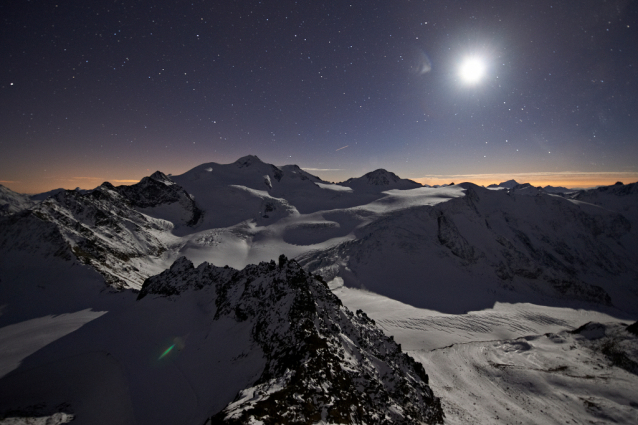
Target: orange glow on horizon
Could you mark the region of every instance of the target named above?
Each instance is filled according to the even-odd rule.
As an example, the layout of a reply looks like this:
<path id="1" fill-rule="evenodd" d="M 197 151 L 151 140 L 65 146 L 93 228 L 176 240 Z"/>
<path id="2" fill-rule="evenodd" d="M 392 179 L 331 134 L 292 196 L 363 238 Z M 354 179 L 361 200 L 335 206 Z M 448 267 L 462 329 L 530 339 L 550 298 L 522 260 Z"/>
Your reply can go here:
<path id="1" fill-rule="evenodd" d="M 491 184 L 497 184 L 512 179 L 520 183 L 529 183 L 537 187 L 552 186 L 579 189 L 610 185 L 620 181 L 626 184 L 638 182 L 638 172 L 561 172 L 555 173 L 542 172 L 538 173 L 518 173 L 508 174 L 504 173 L 484 174 L 466 174 L 432 175 L 410 179 L 429 186 L 455 183 L 470 182 L 482 186 L 487 186 Z M 138 182 L 142 179 L 112 179 L 101 177 L 85 177 L 50 178 L 41 180 L 19 181 L 0 181 L 0 184 L 17 193 L 30 194 L 36 194 L 60 188 L 71 189 L 93 189 L 107 181 L 115 185 L 130 185 Z M 330 181 L 340 181 L 329 176 L 320 176 Z"/>
<path id="2" fill-rule="evenodd" d="M 113 179 L 94 177 L 72 177 L 66 178 L 47 179 L 39 181 L 0 181 L 0 184 L 17 193 L 32 195 L 42 193 L 61 188 L 72 190 L 77 188 L 85 190 L 93 189 L 105 182 L 109 182 L 115 186 L 124 185 L 131 185 L 139 182 L 142 179 Z"/>
<path id="3" fill-rule="evenodd" d="M 445 184 L 469 182 L 486 187 L 491 184 L 498 184 L 512 179 L 520 183 L 529 183 L 536 187 L 540 186 L 543 187 L 547 186 L 562 187 L 578 189 L 612 185 L 619 181 L 625 184 L 633 183 L 638 181 L 638 172 L 582 173 L 575 173 L 545 173 L 495 174 L 457 175 L 444 175 L 430 176 L 411 179 L 420 183 L 432 186 Z"/>

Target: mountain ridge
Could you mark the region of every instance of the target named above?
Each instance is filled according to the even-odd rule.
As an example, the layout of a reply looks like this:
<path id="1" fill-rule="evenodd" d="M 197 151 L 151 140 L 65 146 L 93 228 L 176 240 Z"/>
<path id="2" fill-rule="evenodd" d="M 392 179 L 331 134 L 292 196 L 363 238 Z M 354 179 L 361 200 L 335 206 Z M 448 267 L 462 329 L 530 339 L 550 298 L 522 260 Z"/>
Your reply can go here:
<path id="1" fill-rule="evenodd" d="M 386 337 L 361 310 L 354 314 L 346 309 L 323 281 L 306 273 L 296 262 L 281 255 L 279 260 L 248 267 L 242 271 L 216 267 L 204 263 L 196 268 L 183 257 L 177 260 L 169 270 L 148 279 L 140 292 L 138 300 L 151 296 L 178 297 L 183 291 L 196 290 L 208 285 L 215 285 L 217 295 L 215 321 L 227 317 L 240 321 L 254 321 L 252 337 L 266 355 L 266 365 L 262 374 L 249 388 L 243 390 L 221 412 L 210 418 L 209 424 L 244 424 L 259 420 L 269 424 L 273 417 L 291 424 L 324 423 L 375 423 L 382 424 L 443 423 L 443 414 L 439 402 L 427 385 L 428 379 L 422 366 L 403 353 L 393 339 Z M 283 413 L 278 405 L 286 405 Z"/>
<path id="2" fill-rule="evenodd" d="M 528 184 L 517 184 L 504 191 L 489 191 L 469 183 L 443 188 L 388 189 L 394 184 L 408 181 L 384 170 L 369 173 L 356 180 L 375 187 L 374 191 L 343 191 L 344 186 L 323 183 L 295 166 L 274 167 L 249 154 L 226 166 L 207 162 L 180 176 L 168 176 L 158 171 L 134 185 L 116 187 L 107 182 L 90 192 L 67 191 L 58 193 L 33 207 L 39 218 L 54 222 L 62 229 L 72 252 L 82 263 L 94 266 L 116 287 L 140 287 L 144 279 L 163 270 L 180 255 L 205 254 L 210 248 L 222 254 L 225 241 L 232 241 L 239 253 L 262 239 L 274 241 L 288 253 L 294 253 L 307 268 L 321 257 L 322 268 L 342 271 L 327 271 L 326 280 L 339 276 L 349 279 L 355 277 L 340 264 L 353 257 L 345 247 L 369 243 L 375 232 L 404 228 L 397 216 L 410 222 L 419 214 L 429 217 L 404 236 L 388 235 L 387 240 L 403 246 L 399 259 L 410 258 L 433 241 L 432 250 L 445 259 L 434 267 L 440 273 L 445 269 L 458 282 L 471 280 L 474 272 L 488 276 L 502 296 L 510 297 L 504 290 L 525 292 L 542 281 L 535 293 L 592 301 L 606 305 L 616 304 L 611 298 L 621 299 L 634 268 L 626 265 L 627 254 L 635 244 L 635 228 L 624 217 L 633 217 L 638 210 L 635 185 L 617 185 L 563 196 L 564 202 Z M 597 273 L 601 276 L 623 275 L 617 295 L 611 295 L 594 283 L 606 278 L 593 276 Z M 588 244 L 589 250 L 577 249 L 553 238 L 552 234 L 568 229 L 573 233 L 566 237 Z M 453 187 L 463 199 L 440 198 L 431 206 L 428 196 L 444 193 Z M 416 272 L 413 265 L 398 271 L 404 282 L 415 281 Z M 588 207 L 591 202 L 622 213 L 613 217 L 596 208 Z M 367 249 L 356 256 L 369 264 L 374 251 Z M 506 215 L 487 205 L 500 203 L 509 209 Z M 416 235 L 422 231 L 435 235 L 417 243 Z M 600 244 L 601 238 L 626 241 L 619 244 Z M 527 202 L 535 217 L 515 205 Z M 340 260 L 328 267 L 326 261 L 338 252 Z M 113 214 L 131 225 L 122 226 L 109 217 Z M 230 178 L 242 172 L 244 186 Z M 397 206 L 411 210 L 393 212 Z M 488 254 L 480 245 L 491 245 Z M 421 245 L 416 251 L 404 247 Z M 218 231 L 219 225 L 233 230 Z M 484 234 L 480 242 L 473 234 Z M 221 239 L 216 236 L 221 233 L 230 235 Z M 552 222 L 550 231 L 544 221 Z M 11 242 L 5 237 L 4 247 Z"/>

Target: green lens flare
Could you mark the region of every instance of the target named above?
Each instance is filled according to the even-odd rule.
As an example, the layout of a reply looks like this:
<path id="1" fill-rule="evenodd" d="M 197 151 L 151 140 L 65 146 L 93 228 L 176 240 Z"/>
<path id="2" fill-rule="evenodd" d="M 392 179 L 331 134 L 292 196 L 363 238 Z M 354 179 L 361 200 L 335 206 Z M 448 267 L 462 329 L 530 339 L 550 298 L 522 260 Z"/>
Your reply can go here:
<path id="1" fill-rule="evenodd" d="M 160 360 L 168 354 L 175 346 L 175 344 L 173 344 L 162 353 L 162 355 L 157 359 Z"/>

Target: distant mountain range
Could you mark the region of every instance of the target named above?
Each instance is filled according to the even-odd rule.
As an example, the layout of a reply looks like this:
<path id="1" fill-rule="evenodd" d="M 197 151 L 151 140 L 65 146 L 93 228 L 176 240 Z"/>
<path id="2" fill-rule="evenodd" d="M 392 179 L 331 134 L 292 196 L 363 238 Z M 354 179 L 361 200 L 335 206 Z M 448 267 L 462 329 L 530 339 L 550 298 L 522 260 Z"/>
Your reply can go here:
<path id="1" fill-rule="evenodd" d="M 635 251 L 636 184 L 620 185 L 552 196 L 545 190 L 511 180 L 497 185 L 503 191 L 491 191 L 469 183 L 431 189 L 381 169 L 339 184 L 329 184 L 293 165 L 280 167 L 264 163 L 255 156 L 246 156 L 231 164 L 205 163 L 177 177 L 157 172 L 133 185 L 116 187 L 106 183 L 91 191 L 58 191 L 41 203 L 3 188 L 7 218 L 0 226 L 5 229 L 0 246 L 11 249 L 13 243 L 40 249 L 41 234 L 30 229 L 47 225 L 61 242 L 55 250 L 97 269 L 110 285 L 119 288 L 140 288 L 144 279 L 167 268 L 179 256 L 236 267 L 276 258 L 281 253 L 298 258 L 302 265 L 329 280 L 340 277 L 348 285 L 366 288 L 418 306 L 439 307 L 449 305 L 450 311 L 464 311 L 501 300 L 528 300 L 546 297 L 567 300 L 579 300 L 632 309 L 625 289 L 638 275 L 638 270 L 630 259 Z M 450 296 L 450 291 L 428 283 L 431 278 L 446 281 L 448 286 L 474 288 L 466 301 Z M 427 279 L 421 276 L 424 268 L 429 270 Z M 480 284 L 472 283 L 481 275 Z M 398 276 L 401 284 L 392 283 Z"/>
<path id="2" fill-rule="evenodd" d="M 486 187 L 491 189 L 496 188 L 514 189 L 516 188 L 520 189 L 527 188 L 532 188 L 533 186 L 528 183 L 521 184 L 513 180 L 509 180 L 498 184 L 492 184 Z M 556 187 L 548 185 L 544 187 L 538 187 L 535 189 L 542 190 L 547 193 L 566 194 L 571 194 L 578 191 L 578 189 L 571 189 L 563 187 Z"/>
<path id="3" fill-rule="evenodd" d="M 530 303 L 638 315 L 638 192 L 637 183 L 574 191 L 563 188 L 538 188 L 512 180 L 485 188 L 469 183 L 429 188 L 382 169 L 336 184 L 326 182 L 294 165 L 278 167 L 248 155 L 231 164 L 205 163 L 175 177 L 158 171 L 131 186 L 114 186 L 106 182 L 92 190 L 56 190 L 41 196 L 19 195 L 0 185 L 0 341 L 3 327 L 32 325 L 39 329 L 68 319 L 89 324 L 37 352 L 26 364 L 0 359 L 0 415 L 16 410 L 27 417 L 67 414 L 91 424 L 102 414 L 113 423 L 270 423 L 277 414 L 288 423 L 442 423 L 445 408 L 431 390 L 422 364 L 416 363 L 362 311 L 352 313 L 328 288 L 353 288 L 417 307 L 455 315 L 485 309 L 500 303 Z M 104 380 L 96 365 L 110 376 L 107 403 L 120 408 L 97 407 L 87 380 Z M 29 392 L 38 375 L 49 379 L 40 394 Z M 66 378 L 54 384 L 60 373 Z"/>

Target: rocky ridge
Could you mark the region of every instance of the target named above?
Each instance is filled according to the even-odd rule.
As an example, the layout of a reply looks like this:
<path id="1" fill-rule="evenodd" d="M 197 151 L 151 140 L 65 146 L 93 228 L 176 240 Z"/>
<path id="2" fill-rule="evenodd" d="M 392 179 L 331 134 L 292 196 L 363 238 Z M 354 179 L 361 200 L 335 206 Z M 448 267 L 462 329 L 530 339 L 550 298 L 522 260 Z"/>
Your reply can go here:
<path id="1" fill-rule="evenodd" d="M 33 207 L 9 217 L 0 224 L 4 229 L 0 242 L 0 247 L 7 250 L 18 249 L 29 251 L 40 251 L 44 233 L 49 234 L 48 239 L 57 241 L 55 255 L 67 258 L 76 257 L 81 263 L 90 265 L 103 275 L 107 283 L 116 288 L 137 287 L 153 272 L 144 268 L 150 263 L 168 249 L 161 236 L 172 228 L 172 224 L 166 221 L 152 218 L 135 210 L 128 199 L 123 196 L 109 183 L 105 183 L 86 195 L 76 191 L 67 191 L 59 192 Z"/>
<path id="2" fill-rule="evenodd" d="M 337 424 L 400 424 L 443 423 L 443 412 L 439 401 L 428 386 L 428 378 L 422 366 L 401 351 L 401 347 L 388 337 L 361 311 L 353 313 L 347 309 L 320 278 L 308 274 L 295 262 L 280 256 L 278 264 L 273 261 L 249 266 L 242 271 L 217 267 L 204 263 L 196 268 L 185 258 L 178 259 L 169 270 L 146 280 L 138 299 L 153 296 L 175 297 L 184 291 L 197 290 L 205 286 L 215 286 L 216 306 L 215 320 L 230 318 L 240 322 L 252 322 L 251 337 L 266 355 L 266 365 L 260 377 L 249 387 L 239 392 L 234 401 L 208 420 L 207 424 L 303 424 L 314 423 Z"/>
<path id="3" fill-rule="evenodd" d="M 73 255 L 82 263 L 94 267 L 105 279 L 108 285 L 118 289 L 130 287 L 139 288 L 145 279 L 160 270 L 154 264 L 159 262 L 160 256 L 169 249 L 167 242 L 174 238 L 171 233 L 176 224 L 190 227 L 198 225 L 204 213 L 197 205 L 191 195 L 165 175 L 159 171 L 133 185 L 115 187 L 107 181 L 92 191 L 67 190 L 53 191 L 51 196 L 39 203 L 31 202 L 0 225 L 7 228 L 0 239 L 0 246 L 4 249 L 24 249 L 28 251 L 41 251 L 42 231 L 49 240 L 57 240 L 54 255 L 69 259 Z M 167 207 L 175 223 L 163 218 Z M 66 241 L 61 246 L 58 239 Z"/>

